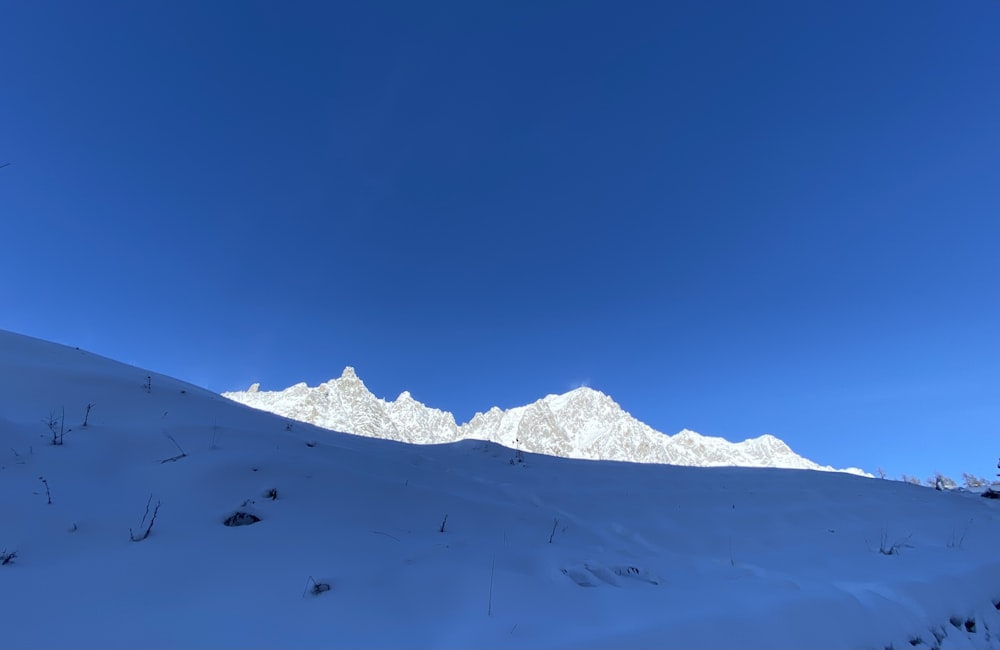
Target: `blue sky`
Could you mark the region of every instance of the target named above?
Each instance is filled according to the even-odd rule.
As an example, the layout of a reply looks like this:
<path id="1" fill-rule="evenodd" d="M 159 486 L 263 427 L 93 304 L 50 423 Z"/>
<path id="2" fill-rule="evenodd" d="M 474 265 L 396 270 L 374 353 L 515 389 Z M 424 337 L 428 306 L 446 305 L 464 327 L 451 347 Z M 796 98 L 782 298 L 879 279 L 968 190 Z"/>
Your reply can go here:
<path id="1" fill-rule="evenodd" d="M 434 3 L 58 2 L 5 4 L 0 10 L 0 164 L 0 242 L 0 327 L 81 347 L 223 391 L 260 381 L 265 389 L 325 381 L 352 364 L 376 395 L 393 398 L 402 390 L 463 420 L 493 405 L 512 407 L 586 383 L 611 395 L 634 416 L 669 434 L 685 427 L 736 440 L 771 432 L 819 463 L 925 476 L 932 472 L 990 474 L 1000 451 L 1000 9 L 996 2 Z"/>

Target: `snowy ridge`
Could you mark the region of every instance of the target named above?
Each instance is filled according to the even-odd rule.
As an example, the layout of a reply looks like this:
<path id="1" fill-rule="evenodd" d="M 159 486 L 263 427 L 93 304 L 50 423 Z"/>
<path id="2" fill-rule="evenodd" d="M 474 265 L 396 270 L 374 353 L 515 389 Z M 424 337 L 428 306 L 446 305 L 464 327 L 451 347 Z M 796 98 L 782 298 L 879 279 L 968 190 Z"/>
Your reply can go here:
<path id="1" fill-rule="evenodd" d="M 351 434 L 418 444 L 428 444 L 452 442 L 460 439 L 454 417 L 449 413 L 427 407 L 414 399 L 405 391 L 394 401 L 388 402 L 373 395 L 351 367 L 346 367 L 340 377 L 311 388 L 302 382 L 279 392 L 259 391 L 257 383 L 247 391 L 222 394 L 227 398 L 255 408 L 332 430 Z"/>
<path id="2" fill-rule="evenodd" d="M 550 395 L 531 404 L 504 411 L 495 407 L 484 413 L 478 413 L 468 422 L 458 426 L 453 414 L 426 406 L 405 392 L 392 402 L 373 396 L 350 366 L 340 376 L 311 389 L 303 382 L 281 391 L 260 391 L 257 383 L 247 391 L 223 393 L 225 397 L 246 405 L 331 430 L 417 444 L 437 444 L 469 439 L 487 441 L 527 452 L 567 458 L 697 466 L 732 466 L 843 471 L 866 476 L 860 469 L 835 470 L 795 454 L 782 440 L 768 434 L 737 443 L 684 430 L 671 437 L 657 431 L 630 415 L 608 395 L 583 386 L 561 395 Z"/>
<path id="3" fill-rule="evenodd" d="M 683 648 L 687 650 L 869 650 L 890 647 L 923 650 L 1000 650 L 1000 558 L 1000 502 L 967 494 L 837 473 L 589 462 L 538 455 L 511 464 L 511 451 L 488 442 L 422 446 L 332 432 L 255 410 L 181 381 L 75 349 L 0 331 L 0 582 L 5 619 L 0 646 L 25 650 L 242 648 Z M 52 444 L 51 417 L 67 424 L 64 445 Z M 570 405 L 545 403 L 551 414 Z"/>

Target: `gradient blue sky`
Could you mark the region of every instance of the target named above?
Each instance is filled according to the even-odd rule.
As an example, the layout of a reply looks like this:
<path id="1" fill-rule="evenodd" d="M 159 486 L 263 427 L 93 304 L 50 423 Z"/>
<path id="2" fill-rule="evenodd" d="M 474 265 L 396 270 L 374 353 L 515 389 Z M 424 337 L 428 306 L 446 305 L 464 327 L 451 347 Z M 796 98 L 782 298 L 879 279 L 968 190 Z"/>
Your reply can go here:
<path id="1" fill-rule="evenodd" d="M 667 434 L 685 427 L 735 440 L 771 432 L 819 463 L 925 476 L 932 472 L 992 474 L 1000 448 L 1000 8 L 997 2 L 354 3 L 6 2 L 0 9 L 0 152 L 0 279 L 0 327 L 84 348 L 223 391 L 259 381 L 266 390 L 324 381 L 352 364 L 375 394 L 393 399 L 402 390 L 463 420 L 494 405 L 510 407 L 586 384 L 610 394 L 630 413 Z"/>

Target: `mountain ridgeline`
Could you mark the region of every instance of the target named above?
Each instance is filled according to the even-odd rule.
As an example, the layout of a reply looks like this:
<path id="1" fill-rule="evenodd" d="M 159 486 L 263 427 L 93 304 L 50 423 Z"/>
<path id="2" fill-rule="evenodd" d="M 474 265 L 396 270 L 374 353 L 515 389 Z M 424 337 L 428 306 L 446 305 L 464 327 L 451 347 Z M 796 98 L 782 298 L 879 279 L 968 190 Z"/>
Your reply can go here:
<path id="1" fill-rule="evenodd" d="M 735 443 L 716 437 L 704 436 L 686 429 L 670 437 L 633 418 L 606 394 L 583 386 L 564 394 L 548 396 L 529 405 L 503 410 L 496 407 L 474 416 L 469 422 L 459 425 L 451 413 L 425 406 L 405 391 L 394 402 L 378 398 L 369 391 L 350 366 L 340 376 L 313 388 L 302 382 L 281 391 L 261 391 L 256 383 L 246 391 L 223 393 L 225 397 L 254 408 L 340 432 L 418 444 L 447 443 L 465 439 L 490 441 L 520 451 L 570 458 L 697 466 L 735 466 L 825 470 L 865 474 L 859 469 L 834 470 L 797 455 L 781 440 L 769 434 Z"/>

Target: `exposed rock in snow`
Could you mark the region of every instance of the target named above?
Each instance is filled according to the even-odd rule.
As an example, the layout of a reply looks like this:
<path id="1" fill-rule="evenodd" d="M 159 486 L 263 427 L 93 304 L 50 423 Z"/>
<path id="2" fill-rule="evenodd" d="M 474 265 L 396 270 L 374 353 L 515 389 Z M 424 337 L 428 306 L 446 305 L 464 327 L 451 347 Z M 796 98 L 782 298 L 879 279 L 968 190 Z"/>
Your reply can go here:
<path id="1" fill-rule="evenodd" d="M 630 415 L 609 396 L 588 387 L 581 387 L 561 395 L 550 395 L 531 404 L 504 411 L 496 407 L 476 415 L 467 423 L 458 425 L 451 413 L 425 406 L 404 390 L 394 402 L 377 398 L 367 389 L 352 367 L 346 367 L 340 377 L 313 388 L 300 383 L 281 391 L 260 391 L 255 383 L 249 391 L 224 393 L 226 397 L 249 406 L 333 430 L 365 436 L 422 444 L 446 443 L 464 439 L 486 440 L 523 451 L 570 458 L 700 466 L 735 466 L 830 470 L 796 454 L 782 441 L 770 434 L 737 443 L 684 430 L 673 436 L 658 432 Z M 865 474 L 860 470 L 852 468 L 844 471 Z"/>

